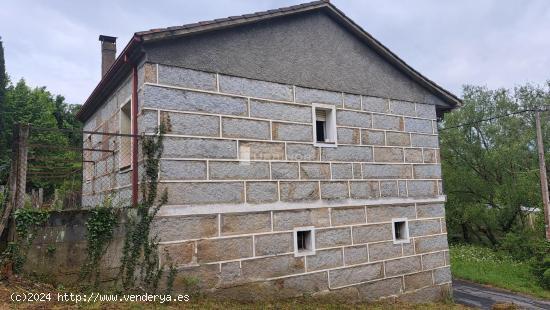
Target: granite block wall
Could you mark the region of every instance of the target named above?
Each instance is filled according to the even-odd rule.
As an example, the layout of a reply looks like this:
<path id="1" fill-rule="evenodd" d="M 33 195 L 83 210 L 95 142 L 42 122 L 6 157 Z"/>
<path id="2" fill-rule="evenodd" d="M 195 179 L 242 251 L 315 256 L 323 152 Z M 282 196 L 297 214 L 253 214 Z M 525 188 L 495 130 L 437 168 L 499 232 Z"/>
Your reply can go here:
<path id="1" fill-rule="evenodd" d="M 144 82 L 140 104 L 142 108 L 140 124 L 147 130 L 164 123 L 168 129 L 162 166 L 171 168 L 162 170 L 161 181 L 171 197 L 170 204 L 177 205 L 200 204 L 253 204 L 272 203 L 275 195 L 278 201 L 288 202 L 390 197 L 436 197 L 442 194 L 435 106 L 427 104 L 392 100 L 382 98 L 312 89 L 192 70 L 170 66 L 147 63 L 145 67 L 152 72 Z M 337 147 L 316 147 L 313 142 L 312 103 L 334 104 L 337 112 Z M 235 192 L 231 194 L 211 194 L 229 188 Z M 264 191 L 254 191 L 261 186 Z"/>
<path id="2" fill-rule="evenodd" d="M 179 269 L 175 287 L 183 290 L 184 277 L 197 277 L 203 290 L 216 296 L 241 299 L 299 296 L 303 294 L 329 294 L 345 290 L 360 300 L 376 300 L 382 298 L 442 298 L 449 292 L 450 280 L 435 107 L 428 104 L 393 100 L 356 94 L 350 94 L 254 80 L 149 63 L 144 66 L 153 73 L 144 81 L 141 118 L 145 128 L 154 128 L 163 122 L 167 129 L 160 175 L 161 188 L 168 190 L 168 205 L 161 210 L 154 227 L 162 243 L 160 257 L 163 266 L 174 265 Z M 336 109 L 337 147 L 317 147 L 313 141 L 313 102 L 334 105 Z M 295 256 L 295 227 L 313 227 L 315 236 L 314 255 Z M 391 224 L 394 218 L 408 219 L 410 240 L 405 243 L 394 243 Z"/>
<path id="3" fill-rule="evenodd" d="M 403 204 L 321 208 L 272 211 L 206 214 L 202 215 L 161 215 L 156 220 L 154 233 L 161 238 L 160 257 L 162 266 L 174 266 L 178 269 L 174 288 L 178 290 L 185 290 L 185 278 L 198 278 L 201 289 L 206 293 L 218 297 L 250 300 L 260 298 L 292 297 L 307 294 L 316 296 L 346 291 L 356 301 L 370 301 L 382 299 L 404 299 L 419 296 L 433 300 L 445 298 L 449 292 L 451 280 L 443 204 L 432 204 L 413 203 Z M 315 253 L 307 256 L 295 256 L 293 228 L 305 226 L 315 226 Z M 409 218 L 410 242 L 397 244 L 393 242 L 391 221 L 395 216 Z"/>
<path id="4" fill-rule="evenodd" d="M 444 298 L 449 292 L 451 282 L 445 223 L 435 106 L 421 102 L 398 101 L 361 94 L 351 94 L 255 80 L 146 62 L 140 69 L 139 132 L 155 135 L 157 126 L 164 124 L 167 130 L 160 172 L 160 190 L 168 190 L 168 203 L 160 210 L 153 231 L 161 240 L 161 267 L 172 265 L 178 269 L 175 290 L 185 290 L 184 278 L 197 277 L 203 291 L 218 297 L 239 299 L 291 297 L 306 294 L 323 295 L 344 293 L 359 301 L 387 298 L 424 301 Z M 319 147 L 313 141 L 313 103 L 333 105 L 336 113 L 337 147 Z M 296 256 L 294 229 L 309 226 L 315 236 L 314 252 L 304 256 Z M 408 222 L 409 239 L 405 242 L 393 242 L 392 219 L 403 218 Z M 115 188 L 123 188 L 127 179 L 119 170 L 113 184 Z"/>

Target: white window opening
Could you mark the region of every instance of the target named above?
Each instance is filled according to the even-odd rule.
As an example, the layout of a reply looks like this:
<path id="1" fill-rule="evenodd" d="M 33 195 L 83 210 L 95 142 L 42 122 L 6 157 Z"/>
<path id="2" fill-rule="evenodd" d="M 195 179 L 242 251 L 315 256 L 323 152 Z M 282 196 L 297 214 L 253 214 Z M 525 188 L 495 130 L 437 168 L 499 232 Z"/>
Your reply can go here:
<path id="1" fill-rule="evenodd" d="M 331 105 L 319 104 L 313 104 L 314 144 L 318 146 L 329 146 L 333 147 L 336 146 L 337 137 L 336 132 L 336 117 L 335 106 Z"/>
<path id="2" fill-rule="evenodd" d="M 397 219 L 392 219 L 392 226 L 393 238 L 394 244 L 403 243 L 409 243 L 410 241 L 409 235 L 408 220 L 405 218 L 399 218 Z"/>
<path id="3" fill-rule="evenodd" d="M 119 169 L 127 168 L 131 166 L 132 140 L 130 136 L 120 136 L 119 157 Z M 131 134 L 131 102 L 129 101 L 121 107 L 120 112 L 120 134 Z"/>
<path id="4" fill-rule="evenodd" d="M 306 227 L 302 228 L 294 228 L 294 244 L 295 256 L 302 256 L 315 254 L 315 232 L 313 227 Z"/>

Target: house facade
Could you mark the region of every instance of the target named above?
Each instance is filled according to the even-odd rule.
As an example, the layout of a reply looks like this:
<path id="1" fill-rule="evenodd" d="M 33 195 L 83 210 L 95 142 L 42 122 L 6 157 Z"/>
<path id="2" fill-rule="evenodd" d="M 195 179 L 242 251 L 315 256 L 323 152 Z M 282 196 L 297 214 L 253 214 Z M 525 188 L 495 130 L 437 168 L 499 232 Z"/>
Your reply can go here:
<path id="1" fill-rule="evenodd" d="M 422 301 L 443 299 L 450 290 L 451 280 L 436 118 L 459 104 L 460 100 L 411 68 L 327 1 L 318 1 L 287 8 L 182 26 L 137 33 L 118 58 L 107 64 L 102 80 L 78 114 L 86 131 L 127 133 L 128 137 L 105 137 L 100 139 L 84 134 L 84 145 L 114 148 L 114 153 L 91 158 L 84 174 L 83 206 L 95 206 L 109 193 L 117 192 L 119 198 L 131 200 L 133 191 L 132 176 L 141 167 L 137 144 L 131 135 L 156 134 L 161 123 L 166 129 L 160 173 L 160 188 L 168 191 L 168 202 L 158 213 L 153 233 L 160 238 L 160 258 L 162 266 L 174 266 L 178 269 L 174 289 L 184 291 L 186 278 L 197 278 L 202 291 L 221 297 L 247 299 L 300 296 L 304 294 L 345 296 L 355 300 L 376 300 L 383 298 Z M 102 37 L 104 49 L 110 51 L 114 38 Z"/>

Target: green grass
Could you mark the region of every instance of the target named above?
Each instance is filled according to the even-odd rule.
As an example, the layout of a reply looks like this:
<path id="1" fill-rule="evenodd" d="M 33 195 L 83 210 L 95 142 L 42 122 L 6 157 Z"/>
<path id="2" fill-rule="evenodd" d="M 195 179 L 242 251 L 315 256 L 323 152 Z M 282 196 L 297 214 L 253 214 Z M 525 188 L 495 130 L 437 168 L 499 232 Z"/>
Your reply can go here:
<path id="1" fill-rule="evenodd" d="M 513 291 L 527 294 L 546 299 L 550 299 L 550 291 L 543 288 L 538 284 L 537 280 L 531 272 L 529 263 L 515 260 L 506 254 L 494 251 L 488 248 L 469 245 L 455 245 L 450 247 L 451 257 L 451 269 L 454 277 L 479 283 L 507 289 Z"/>

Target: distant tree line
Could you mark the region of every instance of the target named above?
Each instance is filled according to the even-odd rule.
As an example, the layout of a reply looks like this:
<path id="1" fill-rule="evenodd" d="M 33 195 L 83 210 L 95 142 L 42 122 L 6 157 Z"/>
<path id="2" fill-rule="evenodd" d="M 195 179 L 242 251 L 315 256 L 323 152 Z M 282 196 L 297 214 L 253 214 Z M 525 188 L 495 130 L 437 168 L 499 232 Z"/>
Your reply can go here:
<path id="1" fill-rule="evenodd" d="M 448 200 L 446 204 L 447 220 L 450 241 L 482 244 L 509 251 L 519 259 L 527 259 L 546 252 L 547 244 L 544 240 L 544 220 L 539 177 L 534 112 L 521 112 L 525 110 L 547 109 L 550 102 L 549 85 L 540 86 L 524 85 L 510 90 L 502 89 L 490 90 L 485 87 L 465 86 L 463 93 L 463 106 L 445 116 L 439 127 L 444 188 Z M 550 149 L 550 130 L 548 114 L 544 112 L 542 124 L 546 155 Z M 548 155 L 546 166 L 550 167 Z"/>
<path id="2" fill-rule="evenodd" d="M 81 147 L 81 136 L 78 132 L 81 128 L 81 124 L 75 117 L 80 105 L 68 104 L 63 96 L 51 94 L 45 87 L 31 87 L 27 85 L 24 79 L 20 79 L 17 83 L 13 83 L 7 73 L 4 57 L 4 47 L 0 37 L 0 184 L 6 184 L 10 167 L 11 155 L 11 148 L 14 124 L 19 123 L 28 123 L 37 127 L 55 129 L 69 129 L 70 131 L 59 132 L 31 130 L 30 143 L 56 146 L 56 148 L 46 149 L 30 149 L 29 157 L 33 158 L 33 164 L 44 169 L 41 175 L 31 176 L 28 181 L 28 186 L 35 188 L 44 188 L 47 193 L 52 194 L 57 189 L 69 186 L 63 178 L 48 178 L 47 171 L 76 169 L 82 164 L 74 159 L 80 155 L 69 147 Z M 80 183 L 71 187 L 80 187 Z"/>

